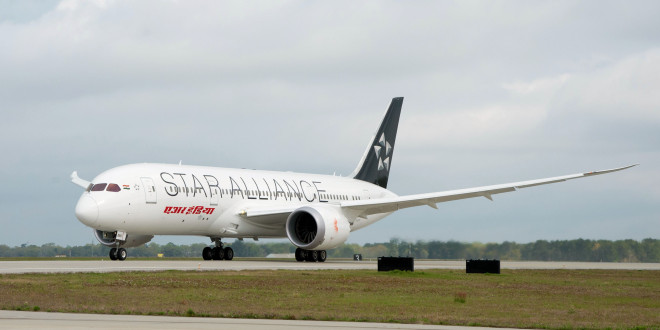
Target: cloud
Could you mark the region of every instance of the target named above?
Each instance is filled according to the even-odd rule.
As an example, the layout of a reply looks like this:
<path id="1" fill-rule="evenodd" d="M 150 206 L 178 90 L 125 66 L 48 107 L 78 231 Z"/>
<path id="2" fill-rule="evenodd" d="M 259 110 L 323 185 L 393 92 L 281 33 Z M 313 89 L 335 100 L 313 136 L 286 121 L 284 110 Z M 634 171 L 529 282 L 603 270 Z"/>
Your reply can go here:
<path id="1" fill-rule="evenodd" d="M 399 193 L 414 193 L 563 174 L 601 164 L 619 166 L 632 160 L 648 167 L 616 181 L 616 187 L 595 185 L 613 196 L 624 186 L 627 194 L 657 196 L 658 187 L 649 178 L 660 177 L 657 169 L 650 165 L 658 162 L 659 49 L 660 31 L 656 18 L 660 3 L 643 1 L 634 7 L 615 2 L 487 3 L 455 2 L 423 2 L 415 6 L 399 2 L 279 2 L 64 1 L 35 9 L 0 13 L 0 35 L 4 51 L 0 53 L 0 108 L 2 112 L 0 150 L 4 156 L 0 169 L 5 189 L 0 194 L 2 208 L 20 200 L 38 200 L 63 226 L 57 238 L 80 226 L 71 212 L 79 191 L 65 179 L 76 168 L 87 179 L 113 166 L 135 162 L 163 162 L 328 173 L 349 173 L 356 164 L 392 96 L 405 96 L 393 167 L 392 187 Z M 391 232 L 404 231 L 398 213 L 373 230 L 375 237 L 389 238 Z M 27 233 L 24 223 L 45 226 L 42 214 L 26 214 L 20 225 L 5 217 L 1 224 Z M 558 195 L 578 200 L 582 185 L 574 185 Z M 465 215 L 467 223 L 483 216 L 488 210 Z M 460 218 L 465 203 L 451 208 L 453 217 Z M 47 197 L 66 195 L 71 205 Z M 434 223 L 423 235 L 444 230 Z M 489 239 L 486 231 L 472 234 L 477 239 Z M 0 240 L 13 241 L 10 229 Z M 421 210 L 414 216 L 435 217 Z M 37 231 L 43 241 L 53 236 Z M 556 200 L 557 196 L 543 195 L 542 200 Z M 515 210 L 529 207 L 511 202 Z M 511 218 L 511 229 L 522 222 Z M 599 207 L 592 198 L 584 204 Z"/>
<path id="2" fill-rule="evenodd" d="M 540 146 L 566 148 L 572 141 L 582 141 L 581 148 L 600 148 L 616 145 L 622 148 L 633 145 L 651 147 L 660 144 L 660 132 L 656 129 L 660 122 L 660 95 L 654 92 L 660 89 L 660 49 L 653 49 L 636 53 L 619 60 L 578 72 L 563 73 L 555 76 L 538 77 L 529 81 L 504 82 L 499 85 L 504 92 L 479 99 L 481 104 L 475 107 L 456 107 L 418 114 L 402 123 L 414 144 L 447 148 L 480 148 L 489 149 L 506 147 L 515 149 L 536 148 Z M 524 135 L 527 139 L 518 139 Z"/>
<path id="3" fill-rule="evenodd" d="M 568 83 L 557 98 L 556 102 L 562 105 L 557 107 L 557 111 L 566 110 L 572 108 L 586 116 L 607 116 L 614 120 L 624 120 L 629 117 L 639 121 L 652 121 L 660 125 L 660 111 L 654 111 L 660 108 L 660 96 L 656 93 L 660 86 L 660 48 L 653 48 L 642 52 L 633 54 L 620 60 L 595 70 L 577 75 Z"/>
<path id="4" fill-rule="evenodd" d="M 570 74 L 561 74 L 561 75 L 554 77 L 536 79 L 536 80 L 529 82 L 518 82 L 502 84 L 502 88 L 521 95 L 537 94 L 548 95 L 548 94 L 552 95 L 570 79 Z"/>

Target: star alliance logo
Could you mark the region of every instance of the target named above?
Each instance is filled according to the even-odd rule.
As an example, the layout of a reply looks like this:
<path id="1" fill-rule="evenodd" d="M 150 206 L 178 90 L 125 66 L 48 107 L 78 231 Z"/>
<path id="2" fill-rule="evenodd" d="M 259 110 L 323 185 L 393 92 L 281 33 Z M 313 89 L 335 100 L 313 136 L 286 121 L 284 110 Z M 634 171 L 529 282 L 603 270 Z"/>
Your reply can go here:
<path id="1" fill-rule="evenodd" d="M 389 170 L 390 160 L 391 153 L 392 149 L 391 145 L 386 141 L 385 133 L 382 133 L 381 137 L 376 145 L 374 145 L 374 150 L 378 159 L 378 170 Z M 385 151 L 383 157 L 381 157 L 381 151 Z M 385 159 L 382 158 L 385 157 Z"/>

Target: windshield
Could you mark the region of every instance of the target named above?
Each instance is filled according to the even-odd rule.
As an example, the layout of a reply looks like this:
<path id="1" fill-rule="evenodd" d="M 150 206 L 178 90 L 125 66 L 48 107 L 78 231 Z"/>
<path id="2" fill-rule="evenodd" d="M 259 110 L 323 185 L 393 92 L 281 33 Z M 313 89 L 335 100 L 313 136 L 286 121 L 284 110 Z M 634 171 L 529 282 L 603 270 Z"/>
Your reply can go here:
<path id="1" fill-rule="evenodd" d="M 90 191 L 94 192 L 98 191 L 118 192 L 122 190 L 121 189 L 119 185 L 114 183 L 108 183 L 110 184 L 104 183 L 97 183 L 92 186 Z"/>

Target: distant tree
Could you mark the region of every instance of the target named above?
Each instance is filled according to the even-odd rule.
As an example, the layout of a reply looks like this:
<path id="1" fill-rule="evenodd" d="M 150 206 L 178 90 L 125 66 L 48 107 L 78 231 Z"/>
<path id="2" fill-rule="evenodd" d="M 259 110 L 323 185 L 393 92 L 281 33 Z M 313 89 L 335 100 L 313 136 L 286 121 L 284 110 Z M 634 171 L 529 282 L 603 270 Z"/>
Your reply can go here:
<path id="1" fill-rule="evenodd" d="M 359 245 L 355 244 L 344 244 L 339 247 L 328 251 L 330 257 L 337 258 L 352 258 L 354 254 L 358 253 L 359 252 L 361 248 Z"/>
<path id="2" fill-rule="evenodd" d="M 649 239 L 644 239 L 641 243 L 641 248 L 644 253 L 644 257 L 639 260 L 645 262 L 660 262 L 660 240 L 653 239 L 647 238 Z"/>
<path id="3" fill-rule="evenodd" d="M 602 240 L 597 241 L 584 239 L 557 241 L 540 240 L 525 244 L 510 242 L 481 244 L 477 242 L 471 243 L 464 243 L 453 241 L 409 242 L 393 237 L 388 243 L 369 243 L 362 246 L 355 244 L 344 244 L 337 248 L 328 251 L 328 256 L 335 257 L 349 258 L 356 253 L 361 253 L 366 258 L 374 258 L 382 256 L 412 256 L 419 259 L 425 258 L 438 259 L 465 259 L 486 258 L 508 260 L 571 261 L 649 262 L 660 262 L 660 240 L 648 238 L 641 241 L 629 240 L 610 241 Z M 87 244 L 83 246 L 60 246 L 53 243 L 48 243 L 38 246 L 25 243 L 17 247 L 10 247 L 6 245 L 0 245 L 0 257 L 52 257 L 58 255 L 65 255 L 75 257 L 87 257 L 92 256 L 106 258 L 110 248 L 99 244 Z M 209 244 L 199 243 L 188 245 L 176 245 L 172 243 L 161 245 L 152 242 L 142 246 L 130 249 L 129 254 L 135 257 L 154 257 L 161 253 L 168 257 L 200 257 L 202 249 Z M 264 257 L 272 253 L 293 253 L 297 248 L 288 242 L 266 243 L 256 243 L 237 240 L 227 246 L 233 247 L 236 257 Z"/>
<path id="4" fill-rule="evenodd" d="M 381 243 L 377 244 L 369 244 L 365 245 L 362 249 L 363 258 L 375 258 L 388 255 L 388 248 L 385 244 Z"/>
<path id="5" fill-rule="evenodd" d="M 9 246 L 2 244 L 0 246 L 0 257 L 11 257 L 12 248 L 9 247 Z"/>

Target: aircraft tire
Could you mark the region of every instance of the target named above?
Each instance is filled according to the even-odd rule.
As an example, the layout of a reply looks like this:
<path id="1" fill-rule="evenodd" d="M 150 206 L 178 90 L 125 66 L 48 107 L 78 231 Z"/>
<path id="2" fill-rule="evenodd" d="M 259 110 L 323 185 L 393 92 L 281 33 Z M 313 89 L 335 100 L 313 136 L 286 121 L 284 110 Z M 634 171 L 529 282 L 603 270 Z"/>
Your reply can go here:
<path id="1" fill-rule="evenodd" d="M 296 248 L 295 253 L 295 257 L 296 261 L 301 262 L 305 260 L 306 259 L 305 255 L 305 251 L 299 248 Z"/>
<path id="2" fill-rule="evenodd" d="M 327 254 L 326 250 L 321 250 L 319 251 L 318 252 L 318 262 L 325 262 L 327 257 Z"/>
<path id="3" fill-rule="evenodd" d="M 124 260 L 127 258 L 127 253 L 126 249 L 122 248 L 119 248 L 117 251 L 117 260 L 123 261 Z"/>
<path id="4" fill-rule="evenodd" d="M 223 249 L 219 247 L 216 247 L 212 249 L 213 253 L 213 260 L 223 260 L 224 256 L 224 251 Z"/>
<path id="5" fill-rule="evenodd" d="M 202 252 L 202 256 L 204 260 L 212 260 L 213 258 L 213 249 L 209 247 L 205 247 Z"/>
<path id="6" fill-rule="evenodd" d="M 110 259 L 113 260 L 117 260 L 117 248 L 111 248 L 109 254 Z"/>
<path id="7" fill-rule="evenodd" d="M 311 262 L 317 262 L 318 260 L 318 251 L 310 250 L 311 251 L 306 251 L 306 255 L 307 255 L 306 261 Z"/>
<path id="8" fill-rule="evenodd" d="M 232 260 L 234 256 L 234 252 L 232 248 L 230 247 L 225 247 L 224 250 L 224 259 L 227 260 Z"/>

